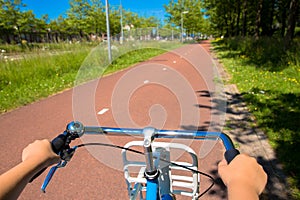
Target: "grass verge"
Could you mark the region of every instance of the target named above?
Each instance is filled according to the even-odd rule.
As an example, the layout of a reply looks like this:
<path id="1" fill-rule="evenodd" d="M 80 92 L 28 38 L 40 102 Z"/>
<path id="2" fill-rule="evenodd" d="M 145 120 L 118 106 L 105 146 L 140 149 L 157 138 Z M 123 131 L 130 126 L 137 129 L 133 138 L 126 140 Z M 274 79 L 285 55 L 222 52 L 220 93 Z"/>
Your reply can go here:
<path id="1" fill-rule="evenodd" d="M 300 88 L 300 41 L 295 41 L 292 48 L 287 52 L 282 51 L 281 41 L 276 39 L 264 38 L 260 40 L 255 40 L 251 38 L 234 38 L 236 39 L 217 40 L 213 43 L 218 56 L 228 72 L 232 77 L 230 82 L 236 84 L 248 106 L 251 112 L 255 117 L 258 125 L 267 135 L 271 145 L 275 150 L 279 160 L 283 163 L 285 172 L 288 176 L 288 181 L 291 186 L 291 192 L 295 200 L 300 198 L 300 158 L 298 154 L 300 150 Z"/>
<path id="2" fill-rule="evenodd" d="M 0 111 L 1 113 L 18 107 L 24 105 L 28 104 L 41 98 L 68 88 L 72 86 L 75 77 L 80 64 L 88 53 L 88 49 L 83 51 L 80 51 L 68 53 L 64 53 L 61 55 L 48 55 L 29 57 L 13 61 L 2 61 L 0 67 Z"/>

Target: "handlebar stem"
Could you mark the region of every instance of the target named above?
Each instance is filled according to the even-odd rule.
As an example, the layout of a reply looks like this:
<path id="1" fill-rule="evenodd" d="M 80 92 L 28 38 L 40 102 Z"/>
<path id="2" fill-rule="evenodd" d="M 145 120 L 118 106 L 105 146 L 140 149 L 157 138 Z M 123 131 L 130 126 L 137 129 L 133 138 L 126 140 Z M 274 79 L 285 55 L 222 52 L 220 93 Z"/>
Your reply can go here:
<path id="1" fill-rule="evenodd" d="M 155 166 L 153 162 L 153 158 L 152 145 L 151 145 L 155 135 L 156 131 L 154 128 L 150 127 L 145 127 L 142 132 L 144 136 L 144 141 L 143 145 L 144 147 L 144 151 L 146 163 L 146 172 L 152 172 L 156 171 L 156 170 Z"/>

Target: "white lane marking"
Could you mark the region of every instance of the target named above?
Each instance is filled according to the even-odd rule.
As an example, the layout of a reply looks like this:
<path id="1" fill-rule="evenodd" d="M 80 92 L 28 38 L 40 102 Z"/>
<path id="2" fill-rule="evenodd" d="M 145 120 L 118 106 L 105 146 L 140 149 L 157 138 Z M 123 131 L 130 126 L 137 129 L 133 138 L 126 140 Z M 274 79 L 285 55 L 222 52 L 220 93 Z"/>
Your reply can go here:
<path id="1" fill-rule="evenodd" d="M 104 108 L 97 113 L 98 115 L 102 115 L 103 114 L 109 110 L 109 108 Z"/>
<path id="2" fill-rule="evenodd" d="M 149 83 L 149 80 L 145 80 L 144 83 L 145 84 Z"/>

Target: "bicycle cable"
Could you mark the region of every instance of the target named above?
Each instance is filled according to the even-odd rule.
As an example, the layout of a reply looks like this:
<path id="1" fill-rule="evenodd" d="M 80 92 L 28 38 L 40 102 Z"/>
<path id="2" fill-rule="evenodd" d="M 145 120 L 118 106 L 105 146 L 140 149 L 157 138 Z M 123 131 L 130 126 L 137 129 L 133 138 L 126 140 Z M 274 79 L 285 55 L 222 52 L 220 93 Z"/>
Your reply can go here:
<path id="1" fill-rule="evenodd" d="M 207 187 L 207 189 L 198 195 L 198 198 L 202 197 L 205 194 L 213 187 L 215 183 L 215 179 L 210 175 L 200 171 L 192 169 L 186 166 L 181 165 L 167 160 L 159 158 L 161 162 L 162 161 L 165 162 L 169 164 L 189 170 L 195 173 L 197 173 L 206 177 L 210 179 L 211 181 L 211 183 L 209 187 Z M 88 146 L 103 146 L 117 148 L 133 152 L 139 154 L 144 155 L 144 153 L 143 152 L 132 149 L 117 145 L 110 144 L 104 143 L 84 143 L 86 144 L 81 144 L 77 145 L 78 149 L 79 147 Z"/>

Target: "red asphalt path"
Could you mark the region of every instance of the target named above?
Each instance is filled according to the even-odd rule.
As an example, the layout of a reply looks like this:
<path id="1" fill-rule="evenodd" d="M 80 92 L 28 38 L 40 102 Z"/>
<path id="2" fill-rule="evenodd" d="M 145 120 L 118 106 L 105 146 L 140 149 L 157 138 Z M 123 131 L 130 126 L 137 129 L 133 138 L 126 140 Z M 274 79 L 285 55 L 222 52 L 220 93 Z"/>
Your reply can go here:
<path id="1" fill-rule="evenodd" d="M 117 126 L 138 127 L 143 127 L 151 125 L 161 129 L 195 129 L 212 131 L 220 129 L 223 115 L 220 115 L 220 109 L 214 109 L 215 103 L 219 98 L 215 96 L 218 90 L 214 81 L 216 77 L 213 60 L 207 52 L 208 42 L 201 45 L 197 44 L 186 45 L 172 52 L 166 53 L 127 69 L 109 76 L 102 77 L 99 81 L 93 81 L 73 89 L 68 90 L 45 99 L 4 114 L 0 116 L 1 139 L 0 154 L 1 158 L 0 173 L 4 172 L 20 162 L 22 149 L 35 140 L 46 138 L 51 139 L 63 131 L 67 123 L 75 119 L 81 121 L 86 125 Z M 123 172 L 117 169 L 121 167 L 121 161 L 120 150 L 103 147 L 79 149 L 69 164 L 64 168 L 58 170 L 49 185 L 46 194 L 41 193 L 39 189 L 46 174 L 44 173 L 32 183 L 27 186 L 19 198 L 22 199 L 127 199 L 127 192 Z M 200 170 L 217 177 L 217 164 L 222 157 L 224 149 L 219 143 L 211 142 L 193 142 L 188 144 L 202 157 L 199 161 Z M 84 136 L 83 141 L 110 142 L 119 145 L 123 145 L 134 138 L 129 137 L 115 137 L 107 138 L 100 136 Z M 226 199 L 226 193 L 218 183 L 201 199 Z M 205 177 L 201 177 L 200 192 L 205 190 L 210 183 Z"/>

